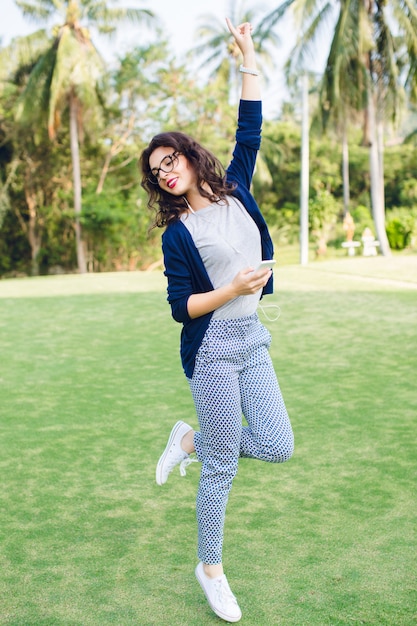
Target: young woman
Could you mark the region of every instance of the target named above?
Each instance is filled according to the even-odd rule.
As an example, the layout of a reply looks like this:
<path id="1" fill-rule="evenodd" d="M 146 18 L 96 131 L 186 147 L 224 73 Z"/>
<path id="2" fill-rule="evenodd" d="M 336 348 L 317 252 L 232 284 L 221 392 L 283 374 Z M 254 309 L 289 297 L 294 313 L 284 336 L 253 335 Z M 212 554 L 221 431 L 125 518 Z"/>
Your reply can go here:
<path id="1" fill-rule="evenodd" d="M 198 549 L 199 562 L 195 574 L 213 611 L 227 622 L 238 622 L 242 613 L 223 572 L 222 559 L 223 531 L 227 501 L 240 456 L 271 462 L 284 462 L 291 457 L 293 450 L 293 433 L 269 354 L 270 334 L 259 321 L 256 311 L 262 294 L 272 293 L 272 271 L 268 268 L 258 269 L 262 259 L 272 259 L 273 248 L 266 224 L 249 189 L 260 143 L 261 123 L 260 90 L 250 23 L 234 27 L 228 19 L 227 24 L 243 55 L 241 96 L 236 142 L 231 163 L 225 173 L 216 157 L 182 132 L 163 133 L 154 137 L 141 156 L 142 184 L 149 194 L 149 206 L 156 209 L 155 225 L 165 228 L 162 243 L 168 286 L 168 298 L 174 319 L 182 324 L 181 345 L 182 364 L 192 392 L 200 428 L 198 432 L 182 421 L 176 423 L 157 465 L 156 480 L 159 485 L 164 484 L 173 468 L 180 463 L 182 475 L 193 451 L 202 465 L 197 497 Z M 248 425 L 242 427 L 242 413 Z"/>

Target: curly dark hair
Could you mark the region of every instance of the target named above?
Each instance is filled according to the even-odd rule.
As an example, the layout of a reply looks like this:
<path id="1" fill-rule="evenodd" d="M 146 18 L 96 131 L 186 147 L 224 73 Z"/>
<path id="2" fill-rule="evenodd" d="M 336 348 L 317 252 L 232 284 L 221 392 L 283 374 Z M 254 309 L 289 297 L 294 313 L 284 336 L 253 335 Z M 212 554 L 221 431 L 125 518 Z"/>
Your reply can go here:
<path id="1" fill-rule="evenodd" d="M 226 182 L 225 171 L 220 161 L 210 152 L 189 136 L 180 132 L 166 132 L 155 135 L 148 146 L 142 153 L 139 159 L 138 165 L 142 175 L 141 185 L 148 192 L 148 208 L 155 212 L 155 219 L 152 227 L 163 227 L 175 220 L 187 209 L 184 197 L 172 195 L 149 181 L 150 172 L 149 158 L 153 151 L 159 147 L 169 147 L 185 156 L 197 174 L 197 184 L 201 195 L 213 202 L 218 201 L 231 193 L 234 186 Z M 211 188 L 212 194 L 205 190 L 203 186 L 204 182 Z"/>

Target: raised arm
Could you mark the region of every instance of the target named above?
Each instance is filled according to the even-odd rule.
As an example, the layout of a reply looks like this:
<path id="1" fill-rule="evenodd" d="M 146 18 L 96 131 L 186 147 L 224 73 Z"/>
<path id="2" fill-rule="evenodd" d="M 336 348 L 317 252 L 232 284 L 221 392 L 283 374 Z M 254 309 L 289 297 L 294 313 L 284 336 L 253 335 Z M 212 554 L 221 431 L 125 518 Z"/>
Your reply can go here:
<path id="1" fill-rule="evenodd" d="M 251 33 L 252 27 L 248 22 L 242 24 L 236 27 L 234 27 L 229 18 L 226 18 L 227 25 L 237 44 L 242 54 L 243 60 L 242 64 L 243 68 L 255 72 L 256 74 L 242 71 L 242 84 L 241 99 L 258 101 L 261 99 L 259 79 L 256 63 L 256 57 Z"/>
<path id="2" fill-rule="evenodd" d="M 264 269 L 257 271 L 249 267 L 244 269 L 236 275 L 232 282 L 214 290 L 202 293 L 194 293 L 188 298 L 187 305 L 188 314 L 192 318 L 196 318 L 213 311 L 230 301 L 240 296 L 253 294 L 265 286 L 271 275 L 271 269 Z M 244 69 L 250 70 L 255 73 L 242 71 L 242 86 L 241 99 L 249 101 L 261 101 L 258 71 L 257 71 L 254 46 L 251 34 L 251 25 L 247 23 L 234 27 L 228 18 L 226 18 L 228 27 L 240 50 L 243 58 L 242 65 Z"/>

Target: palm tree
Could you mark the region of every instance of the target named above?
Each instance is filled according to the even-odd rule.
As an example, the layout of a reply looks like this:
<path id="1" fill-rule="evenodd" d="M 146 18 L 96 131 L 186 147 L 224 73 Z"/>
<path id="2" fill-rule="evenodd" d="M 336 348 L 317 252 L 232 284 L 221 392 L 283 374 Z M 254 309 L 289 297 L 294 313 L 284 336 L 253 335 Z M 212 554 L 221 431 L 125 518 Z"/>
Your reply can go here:
<path id="1" fill-rule="evenodd" d="M 104 73 L 104 64 L 91 39 L 89 29 L 82 26 L 80 22 L 85 22 L 87 26 L 94 26 L 101 34 L 112 34 L 120 22 L 127 20 L 135 22 L 154 19 L 150 11 L 142 9 L 110 8 L 100 0 L 16 0 L 16 4 L 22 9 L 23 14 L 38 21 L 44 22 L 55 16 L 57 12 L 61 14 L 61 23 L 53 29 L 53 38 L 48 47 L 37 59 L 23 93 L 18 111 L 18 118 L 23 122 L 44 123 L 45 116 L 50 139 L 54 140 L 60 126 L 62 114 L 68 111 L 73 178 L 76 247 L 79 273 L 85 273 L 87 269 L 85 249 L 81 230 L 82 190 L 79 144 L 87 121 L 94 122 L 100 117 L 102 97 L 100 93 L 100 82 Z"/>
<path id="2" fill-rule="evenodd" d="M 341 115 L 348 119 L 348 112 L 363 107 L 365 112 L 365 139 L 369 146 L 371 182 L 371 200 L 375 225 L 382 253 L 389 256 L 390 251 L 385 229 L 385 214 L 383 184 L 382 125 L 389 113 L 393 118 L 398 111 L 402 89 L 398 64 L 399 58 L 397 45 L 398 37 L 393 35 L 394 30 L 415 44 L 417 31 L 415 21 L 415 0 L 392 0 L 388 7 L 388 0 L 319 0 L 311 3 L 305 0 L 286 1 L 286 9 L 291 5 L 296 16 L 300 17 L 298 42 L 290 57 L 292 67 L 304 66 L 307 54 L 313 50 L 316 41 L 326 25 L 332 37 L 327 37 L 331 43 L 327 57 L 326 70 L 323 86 L 327 106 L 340 120 Z M 271 19 L 275 19 L 277 13 L 283 9 L 282 5 L 271 13 Z M 404 5 L 408 7 L 408 11 L 404 11 Z M 387 15 L 388 8 L 392 13 Z"/>
<path id="3" fill-rule="evenodd" d="M 398 42 L 400 61 L 405 69 L 406 74 L 405 81 L 405 86 L 411 101 L 415 104 L 417 103 L 417 13 L 415 0 L 406 0 L 396 9 L 396 19 L 400 26 L 400 31 L 402 35 Z"/>
<path id="4" fill-rule="evenodd" d="M 352 119 L 356 121 L 358 116 L 358 112 L 365 108 L 364 91 L 361 87 L 365 81 L 361 66 L 357 63 L 354 45 L 354 40 L 351 36 L 351 32 L 357 32 L 355 21 L 357 14 L 350 10 L 349 2 L 345 2 L 339 6 L 339 13 L 325 68 L 320 90 L 320 100 L 323 124 L 326 129 L 330 119 L 331 120 L 342 140 L 342 167 L 344 212 L 345 216 L 350 209 L 348 132 L 349 124 Z"/>
<path id="5" fill-rule="evenodd" d="M 225 26 L 225 22 L 210 14 L 203 14 L 199 20 L 200 24 L 195 35 L 201 43 L 192 50 L 193 54 L 203 59 L 202 65 L 212 68 L 212 75 L 220 73 L 226 76 L 229 82 L 229 96 L 231 101 L 235 102 L 237 98 L 238 86 L 238 74 L 240 62 L 240 52 L 238 47 Z M 278 35 L 273 30 L 274 22 L 266 19 L 265 14 L 262 18 L 262 6 L 252 6 L 249 10 L 245 5 L 245 0 L 238 2 L 234 0 L 229 0 L 228 15 L 234 24 L 249 22 L 253 25 L 253 38 L 257 54 L 264 65 L 271 66 L 273 62 L 272 50 L 277 47 L 280 42 Z"/>

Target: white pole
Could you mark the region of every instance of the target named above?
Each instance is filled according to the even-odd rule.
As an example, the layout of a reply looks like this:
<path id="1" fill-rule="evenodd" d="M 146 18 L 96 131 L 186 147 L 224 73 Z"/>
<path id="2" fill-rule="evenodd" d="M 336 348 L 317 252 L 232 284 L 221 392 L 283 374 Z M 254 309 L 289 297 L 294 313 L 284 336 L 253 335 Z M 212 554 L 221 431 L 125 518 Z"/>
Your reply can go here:
<path id="1" fill-rule="evenodd" d="M 308 228 L 308 224 L 309 218 L 308 213 L 309 191 L 309 119 L 308 96 L 308 77 L 306 73 L 303 78 L 302 101 L 302 135 L 301 158 L 301 171 L 300 194 L 300 265 L 308 265 L 308 249 L 309 245 Z"/>

